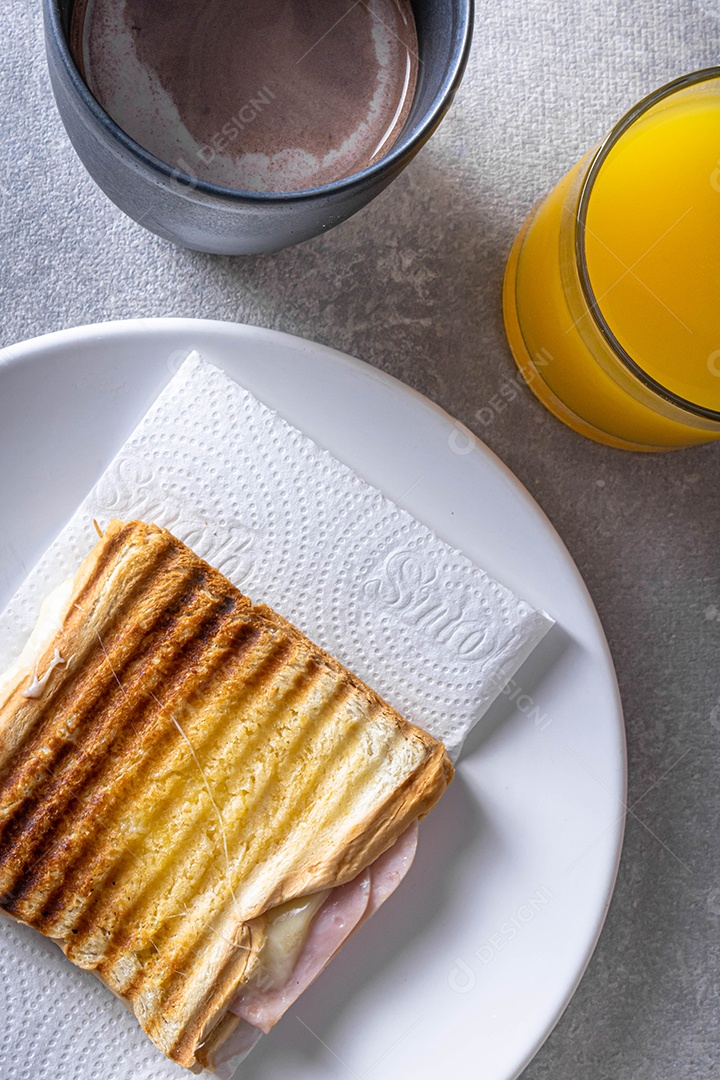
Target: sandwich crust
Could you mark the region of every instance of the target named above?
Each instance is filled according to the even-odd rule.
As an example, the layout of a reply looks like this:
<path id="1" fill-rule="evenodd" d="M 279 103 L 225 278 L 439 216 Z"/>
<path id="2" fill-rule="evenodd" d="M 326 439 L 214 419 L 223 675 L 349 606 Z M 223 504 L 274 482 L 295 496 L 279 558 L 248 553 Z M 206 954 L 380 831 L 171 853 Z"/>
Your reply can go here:
<path id="1" fill-rule="evenodd" d="M 250 978 L 262 949 L 267 911 L 289 900 L 343 884 L 360 873 L 436 803 L 452 777 L 452 767 L 441 743 L 404 719 L 360 680 L 269 607 L 256 605 L 166 530 L 140 522 L 112 522 L 76 574 L 56 631 L 40 645 L 40 654 L 18 664 L 0 685 L 0 909 L 57 941 L 71 961 L 94 972 L 131 1007 L 148 1036 L 174 1061 L 197 1071 L 233 1031 L 227 1009 L 239 986 Z M 56 662 L 38 694 L 35 674 L 45 672 Z"/>

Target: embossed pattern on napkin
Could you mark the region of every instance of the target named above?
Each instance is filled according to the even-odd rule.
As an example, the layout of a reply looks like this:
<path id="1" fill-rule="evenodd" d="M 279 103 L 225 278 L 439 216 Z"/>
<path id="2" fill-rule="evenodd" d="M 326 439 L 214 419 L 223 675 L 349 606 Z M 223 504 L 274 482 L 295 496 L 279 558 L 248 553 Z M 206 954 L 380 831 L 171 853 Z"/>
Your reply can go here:
<path id="1" fill-rule="evenodd" d="M 161 394 L 93 490 L 29 576 L 0 618 L 7 655 L 0 657 L 0 670 L 19 649 L 47 592 L 72 573 L 96 540 L 93 521 L 135 517 L 167 527 L 256 601 L 267 602 L 364 679 L 405 716 L 443 741 L 455 759 L 467 734 L 553 622 L 514 595 L 212 365 L 193 353 Z"/>

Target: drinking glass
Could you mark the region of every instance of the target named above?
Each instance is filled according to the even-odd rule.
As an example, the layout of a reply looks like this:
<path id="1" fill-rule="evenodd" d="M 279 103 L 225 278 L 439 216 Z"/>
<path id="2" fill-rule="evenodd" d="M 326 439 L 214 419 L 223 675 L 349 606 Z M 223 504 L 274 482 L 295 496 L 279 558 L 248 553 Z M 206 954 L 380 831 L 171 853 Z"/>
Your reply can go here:
<path id="1" fill-rule="evenodd" d="M 720 66 L 682 76 L 649 95 L 627 113 L 600 144 L 588 153 L 531 212 L 514 244 L 506 270 L 503 301 L 506 331 L 514 357 L 530 389 L 551 412 L 579 433 L 616 448 L 649 451 L 684 447 L 720 438 Z"/>

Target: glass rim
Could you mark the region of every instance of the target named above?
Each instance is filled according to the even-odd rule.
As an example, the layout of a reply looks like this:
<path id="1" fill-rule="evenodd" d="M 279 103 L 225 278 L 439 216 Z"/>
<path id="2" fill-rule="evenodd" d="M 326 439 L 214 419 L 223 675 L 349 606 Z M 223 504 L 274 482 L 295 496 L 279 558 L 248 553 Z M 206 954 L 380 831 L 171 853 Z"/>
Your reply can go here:
<path id="1" fill-rule="evenodd" d="M 614 334 L 601 310 L 590 279 L 585 247 L 588 207 L 597 177 L 608 156 L 628 129 L 657 104 L 677 92 L 693 85 L 720 78 L 720 66 L 712 66 L 676 78 L 647 95 L 625 113 L 599 145 L 592 158 L 583 179 L 577 203 L 575 241 L 575 259 L 583 295 L 596 328 L 617 357 L 636 379 L 661 398 L 683 411 L 704 419 L 720 423 L 720 411 L 699 404 L 677 394 L 652 377 L 633 359 Z"/>

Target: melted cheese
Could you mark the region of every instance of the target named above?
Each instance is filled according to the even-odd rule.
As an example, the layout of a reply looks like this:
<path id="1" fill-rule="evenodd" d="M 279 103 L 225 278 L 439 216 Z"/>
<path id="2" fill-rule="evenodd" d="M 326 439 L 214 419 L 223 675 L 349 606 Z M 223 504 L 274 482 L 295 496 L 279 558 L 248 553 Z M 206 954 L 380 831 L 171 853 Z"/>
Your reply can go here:
<path id="1" fill-rule="evenodd" d="M 312 895 L 296 899 L 279 906 L 268 913 L 267 935 L 253 980 L 264 991 L 283 984 L 288 980 L 303 949 L 313 919 L 330 894 L 330 889 Z"/>
<path id="2" fill-rule="evenodd" d="M 42 603 L 36 624 L 22 651 L 16 660 L 0 678 L 0 698 L 4 697 L 13 684 L 28 679 L 28 691 L 43 681 L 33 677 L 39 659 L 49 646 L 60 628 L 67 613 L 75 579 L 70 577 L 49 593 Z M 52 660 L 51 666 L 59 662 Z"/>
<path id="3" fill-rule="evenodd" d="M 29 687 L 23 691 L 23 696 L 27 698 L 40 698 L 43 694 L 54 669 L 58 666 L 64 665 L 68 662 L 61 655 L 59 649 L 55 648 L 53 657 L 48 666 L 43 677 L 39 676 L 39 661 L 36 661 L 33 681 Z"/>

